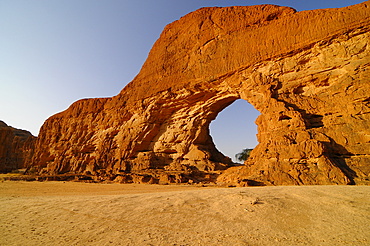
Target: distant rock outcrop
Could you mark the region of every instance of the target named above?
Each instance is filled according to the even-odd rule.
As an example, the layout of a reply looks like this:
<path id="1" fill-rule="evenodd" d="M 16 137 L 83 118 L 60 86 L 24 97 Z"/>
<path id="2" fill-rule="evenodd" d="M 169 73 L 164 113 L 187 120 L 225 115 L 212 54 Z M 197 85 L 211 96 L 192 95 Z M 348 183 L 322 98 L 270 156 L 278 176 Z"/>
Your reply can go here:
<path id="1" fill-rule="evenodd" d="M 17 169 L 25 168 L 27 164 L 29 165 L 31 161 L 35 142 L 36 138 L 31 133 L 27 131 L 14 128 L 9 126 L 2 121 L 0 121 L 0 173 L 10 172 Z"/>
<path id="2" fill-rule="evenodd" d="M 146 182 L 150 183 L 195 182 L 214 180 L 218 177 L 218 182 L 238 185 L 259 184 L 348 184 L 369 179 L 370 169 L 370 68 L 370 5 L 368 1 L 361 4 L 339 9 L 329 9 L 297 12 L 292 8 L 269 5 L 219 8 L 203 8 L 187 15 L 167 26 L 153 47 L 139 74 L 116 97 L 80 100 L 74 103 L 68 109 L 49 118 L 42 126 L 36 146 L 33 164 L 40 174 L 52 174 L 71 173 L 92 175 L 97 179 L 108 179 L 123 182 Z M 216 148 L 209 134 L 209 125 L 219 112 L 237 99 L 245 99 L 262 113 L 257 119 L 259 143 L 244 166 L 229 168 L 232 164 L 230 159 L 222 155 Z"/>

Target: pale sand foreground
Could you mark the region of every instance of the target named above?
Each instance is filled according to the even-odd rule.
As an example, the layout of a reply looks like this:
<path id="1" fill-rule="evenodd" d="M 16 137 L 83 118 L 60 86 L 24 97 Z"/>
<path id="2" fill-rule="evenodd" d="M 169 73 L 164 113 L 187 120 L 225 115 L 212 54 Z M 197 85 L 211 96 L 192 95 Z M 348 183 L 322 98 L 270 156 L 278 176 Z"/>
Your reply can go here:
<path id="1" fill-rule="evenodd" d="M 5 182 L 0 183 L 0 245 L 184 245 L 370 245 L 370 186 L 324 186 L 276 187 L 221 188 L 203 188 L 191 186 L 130 185 L 108 184 L 95 184 L 67 182 Z"/>

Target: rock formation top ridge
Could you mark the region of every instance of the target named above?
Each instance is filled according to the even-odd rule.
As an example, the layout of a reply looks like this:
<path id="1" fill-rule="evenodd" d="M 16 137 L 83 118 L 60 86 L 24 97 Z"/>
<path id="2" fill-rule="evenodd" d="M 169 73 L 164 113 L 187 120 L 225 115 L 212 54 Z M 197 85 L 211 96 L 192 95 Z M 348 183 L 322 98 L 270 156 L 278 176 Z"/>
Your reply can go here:
<path id="1" fill-rule="evenodd" d="M 355 28 L 369 22 L 369 1 L 360 4 L 339 9 L 323 9 L 297 12 L 292 8 L 273 5 L 267 5 L 203 8 L 188 14 L 176 21 L 167 25 L 159 38 L 155 43 L 147 59 L 139 73 L 132 82 L 121 91 L 121 96 L 129 91 L 129 100 L 134 100 L 145 97 L 170 88 L 180 88 L 185 84 L 211 81 L 226 74 L 251 65 L 261 61 L 293 52 L 298 52 L 321 40 L 329 39 L 338 34 Z"/>

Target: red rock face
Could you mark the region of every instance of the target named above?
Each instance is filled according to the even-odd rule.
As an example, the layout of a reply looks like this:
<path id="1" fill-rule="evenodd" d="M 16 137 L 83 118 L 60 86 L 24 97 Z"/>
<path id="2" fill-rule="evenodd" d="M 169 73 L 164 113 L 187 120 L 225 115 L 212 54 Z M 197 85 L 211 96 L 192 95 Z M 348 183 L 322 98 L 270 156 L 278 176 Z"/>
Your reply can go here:
<path id="1" fill-rule="evenodd" d="M 337 184 L 360 183 L 369 178 L 370 123 L 369 94 L 369 43 L 370 5 L 365 3 L 345 8 L 297 12 L 291 8 L 266 5 L 248 7 L 204 8 L 189 14 L 167 26 L 153 47 L 138 76 L 116 96 L 111 98 L 81 100 L 73 104 L 65 111 L 50 117 L 41 128 L 32 164 L 42 174 L 72 173 L 93 175 L 98 179 L 115 179 L 122 182 L 141 182 L 158 183 L 213 180 L 220 174 L 218 182 L 238 185 L 251 184 Z M 227 105 L 240 98 L 249 101 L 262 114 L 257 120 L 259 145 L 255 148 L 245 166 L 230 168 L 231 160 L 220 153 L 215 147 L 209 134 L 209 124 Z"/>
<path id="2" fill-rule="evenodd" d="M 21 169 L 27 167 L 30 163 L 33 153 L 34 145 L 36 138 L 32 134 L 27 131 L 13 128 L 4 123 L 5 122 L 0 121 L 0 173 L 4 173 L 12 171 L 17 169 Z"/>

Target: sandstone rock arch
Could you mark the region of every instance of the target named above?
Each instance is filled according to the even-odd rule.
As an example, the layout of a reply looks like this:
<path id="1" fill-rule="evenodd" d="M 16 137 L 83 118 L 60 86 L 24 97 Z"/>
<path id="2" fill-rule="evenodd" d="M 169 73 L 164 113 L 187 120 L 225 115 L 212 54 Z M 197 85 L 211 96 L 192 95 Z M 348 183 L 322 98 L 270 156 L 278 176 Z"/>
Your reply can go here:
<path id="1" fill-rule="evenodd" d="M 369 176 L 369 111 L 369 29 L 370 15 L 368 2 L 346 8 L 297 12 L 291 8 L 268 5 L 246 7 L 204 8 L 189 14 L 167 26 L 153 47 L 138 76 L 114 98 L 87 99 L 78 101 L 65 111 L 50 117 L 41 128 L 32 165 L 38 168 L 40 174 L 76 173 L 93 175 L 97 179 L 109 179 L 124 182 L 180 182 L 214 180 L 218 176 L 217 182 L 242 185 L 254 183 L 263 184 L 343 184 L 365 181 Z M 217 151 L 209 135 L 209 124 L 223 108 L 239 98 L 246 100 L 262 113 L 257 120 L 259 142 L 245 166 L 230 168 L 230 160 Z"/>

